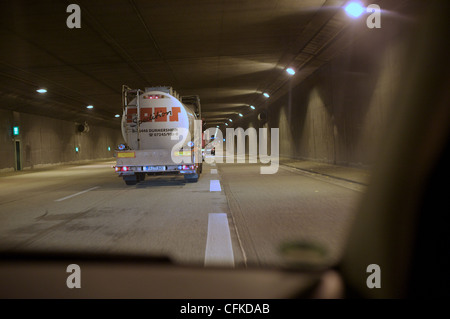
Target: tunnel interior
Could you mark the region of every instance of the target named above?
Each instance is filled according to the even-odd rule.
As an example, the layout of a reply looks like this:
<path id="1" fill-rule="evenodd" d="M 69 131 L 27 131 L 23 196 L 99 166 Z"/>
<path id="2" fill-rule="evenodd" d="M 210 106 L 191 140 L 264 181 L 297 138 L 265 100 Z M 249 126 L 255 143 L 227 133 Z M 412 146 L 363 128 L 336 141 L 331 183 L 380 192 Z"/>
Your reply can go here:
<path id="1" fill-rule="evenodd" d="M 426 217 L 428 203 L 433 200 L 426 181 L 436 179 L 435 163 L 441 171 L 448 126 L 447 66 L 440 45 L 449 33 L 439 24 L 442 19 L 433 9 L 442 5 L 438 0 L 433 6 L 417 0 L 386 1 L 364 1 L 361 16 L 352 17 L 345 11 L 350 1 L 331 0 L 191 1 L 188 6 L 184 1 L 105 0 L 66 2 L 3 1 L 0 8 L 0 41 L 5 44 L 0 52 L 0 251 L 7 254 L 24 251 L 32 254 L 24 259 L 55 257 L 58 263 L 72 253 L 87 265 L 97 255 L 103 262 L 118 259 L 140 263 L 157 263 L 157 275 L 144 270 L 146 280 L 169 280 L 167 264 L 194 266 L 202 270 L 234 268 L 233 278 L 220 275 L 212 281 L 200 279 L 207 286 L 206 293 L 186 284 L 185 291 L 146 292 L 152 297 L 207 297 L 210 290 L 217 296 L 295 297 L 328 296 L 328 283 L 339 271 L 351 296 L 382 298 L 424 294 L 420 289 L 440 289 L 438 285 L 428 285 L 417 273 L 431 268 L 417 261 L 423 256 L 442 262 L 420 244 L 418 251 L 408 250 L 427 236 L 413 231 L 433 228 Z M 302 273 L 294 282 L 301 292 L 291 290 L 286 277 L 249 275 L 248 290 L 236 288 L 234 282 L 245 283 L 246 270 L 287 270 Z M 15 291 L 0 290 L 0 296 L 54 296 L 51 291 L 21 290 L 20 283 Z M 384 290 L 371 288 L 367 272 L 381 264 Z M 158 136 L 178 147 L 140 147 Z M 110 290 L 107 296 L 142 296 L 137 292 Z M 91 282 L 100 283 L 94 268 L 87 266 Z M 399 269 L 413 260 L 416 265 L 398 277 Z M 44 277 L 27 276 L 28 280 L 40 286 Z M 200 146 L 199 134 L 215 136 Z M 188 131 L 174 133 L 181 122 L 187 123 Z M 127 273 L 123 280 L 136 283 L 140 280 Z M 188 267 L 186 280 L 197 278 Z M 282 283 L 276 292 L 269 287 L 278 281 Z M 0 275 L 0 283 L 10 283 L 10 278 Z M 70 298 L 78 295 L 65 291 L 61 295 Z M 183 155 L 190 157 L 183 162 L 174 161 Z M 426 223 L 416 230 L 418 218 Z M 114 277 L 115 268 L 105 276 Z M 53 292 L 60 293 L 57 282 Z M 430 102 L 428 113 L 423 104 Z"/>

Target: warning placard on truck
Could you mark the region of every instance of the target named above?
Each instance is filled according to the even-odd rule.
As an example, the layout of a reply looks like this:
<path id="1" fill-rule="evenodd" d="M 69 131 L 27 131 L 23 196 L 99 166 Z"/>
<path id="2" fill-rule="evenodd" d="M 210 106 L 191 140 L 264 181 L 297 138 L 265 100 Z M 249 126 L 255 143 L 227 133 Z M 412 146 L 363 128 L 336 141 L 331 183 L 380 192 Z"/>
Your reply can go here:
<path id="1" fill-rule="evenodd" d="M 136 156 L 135 157 L 135 152 L 118 152 L 117 155 L 118 158 L 135 158 Z"/>

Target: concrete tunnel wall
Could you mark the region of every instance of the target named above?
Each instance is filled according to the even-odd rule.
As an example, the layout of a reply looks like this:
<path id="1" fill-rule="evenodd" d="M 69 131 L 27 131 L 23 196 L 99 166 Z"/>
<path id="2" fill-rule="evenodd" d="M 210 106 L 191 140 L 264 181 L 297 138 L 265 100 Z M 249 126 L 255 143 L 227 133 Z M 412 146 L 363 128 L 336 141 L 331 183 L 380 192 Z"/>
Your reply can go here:
<path id="1" fill-rule="evenodd" d="M 85 133 L 77 132 L 76 123 L 37 115 L 16 112 L 5 110 L 0 110 L 0 129 L 2 133 L 0 135 L 0 172 L 15 171 L 15 140 L 20 140 L 21 146 L 22 169 L 30 169 L 65 163 L 79 163 L 87 160 L 113 158 L 113 152 L 117 145 L 123 141 L 120 130 L 97 126 L 89 125 L 89 131 Z M 20 129 L 20 135 L 16 137 L 12 135 L 12 125 L 18 125 Z M 75 150 L 75 146 L 79 148 L 78 154 Z"/>
<path id="2" fill-rule="evenodd" d="M 290 87 L 288 93 L 274 101 L 267 100 L 259 109 L 236 124 L 240 127 L 269 128 L 279 128 L 279 149 L 281 157 L 315 161 L 341 165 L 367 168 L 372 166 L 383 135 L 388 132 L 395 110 L 393 104 L 397 87 L 402 79 L 401 74 L 402 62 L 407 44 L 404 32 L 392 32 L 388 39 L 381 30 L 372 30 L 377 34 L 370 38 L 363 37 L 332 60 L 317 70 L 296 86 L 286 83 Z M 257 119 L 257 114 L 264 110 L 267 115 L 267 122 L 262 122 Z"/>

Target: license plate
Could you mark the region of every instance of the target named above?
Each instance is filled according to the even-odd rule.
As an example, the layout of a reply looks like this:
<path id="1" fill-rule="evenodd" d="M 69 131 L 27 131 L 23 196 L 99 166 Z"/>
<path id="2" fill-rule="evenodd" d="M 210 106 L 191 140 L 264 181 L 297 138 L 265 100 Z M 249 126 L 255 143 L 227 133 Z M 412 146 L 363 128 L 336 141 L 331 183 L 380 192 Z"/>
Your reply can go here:
<path id="1" fill-rule="evenodd" d="M 149 166 L 148 169 L 148 171 L 165 171 L 166 167 L 164 166 Z"/>

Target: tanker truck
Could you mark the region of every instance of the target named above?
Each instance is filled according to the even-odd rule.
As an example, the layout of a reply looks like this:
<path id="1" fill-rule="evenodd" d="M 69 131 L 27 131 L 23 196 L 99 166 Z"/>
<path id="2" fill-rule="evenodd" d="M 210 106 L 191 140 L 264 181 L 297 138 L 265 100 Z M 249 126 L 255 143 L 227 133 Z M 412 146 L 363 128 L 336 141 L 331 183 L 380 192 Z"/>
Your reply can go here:
<path id="1" fill-rule="evenodd" d="M 201 150 L 203 143 L 202 137 L 201 112 L 200 99 L 197 95 L 180 97 L 172 87 L 162 86 L 145 88 L 145 90 L 137 89 L 132 89 L 125 85 L 122 88 L 122 106 L 123 112 L 121 120 L 122 135 L 125 143 L 118 146 L 115 152 L 116 161 L 115 172 L 124 180 L 127 185 L 134 185 L 144 180 L 147 175 L 182 174 L 187 182 L 197 182 L 202 170 L 202 154 Z"/>

